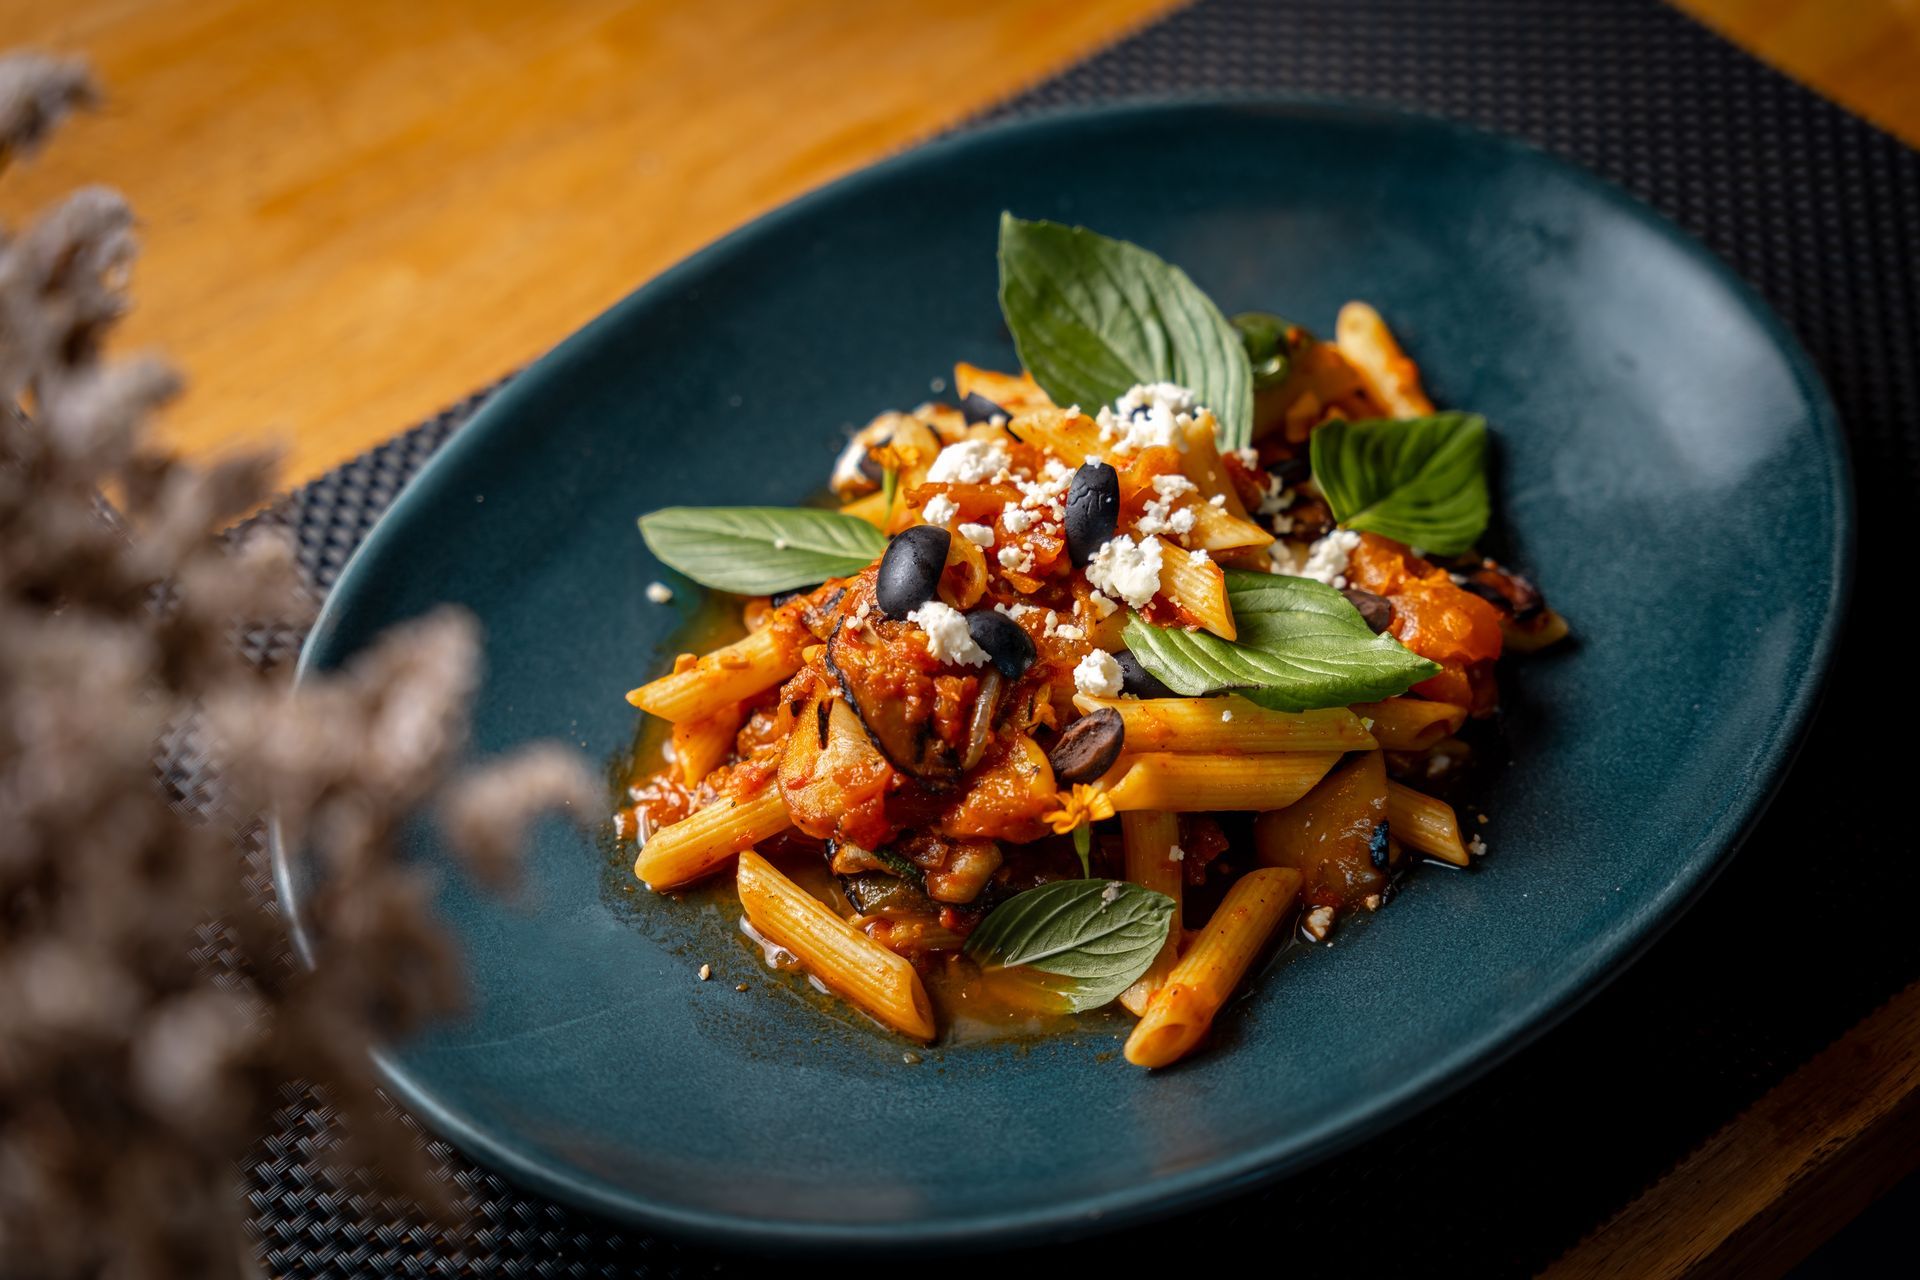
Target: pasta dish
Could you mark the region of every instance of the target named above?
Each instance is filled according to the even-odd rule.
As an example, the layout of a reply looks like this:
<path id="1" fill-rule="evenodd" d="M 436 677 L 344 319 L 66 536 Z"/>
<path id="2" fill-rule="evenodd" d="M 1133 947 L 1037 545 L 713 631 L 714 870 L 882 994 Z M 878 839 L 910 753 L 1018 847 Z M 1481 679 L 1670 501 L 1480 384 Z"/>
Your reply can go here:
<path id="1" fill-rule="evenodd" d="M 635 765 L 616 829 L 638 845 L 635 875 L 659 893 L 731 873 L 746 925 L 770 952 L 902 1037 L 933 1042 L 960 1002 L 1063 1015 L 1117 1003 L 1137 1018 L 1124 1049 L 1129 1063 L 1161 1068 L 1196 1049 L 1227 999 L 1281 938 L 1324 942 L 1347 916 L 1383 908 L 1421 862 L 1466 867 L 1485 849 L 1481 814 L 1464 821 L 1444 796 L 1472 762 L 1475 725 L 1497 713 L 1501 656 L 1554 644 L 1568 629 L 1524 576 L 1477 550 L 1489 520 L 1485 421 L 1429 403 L 1419 372 L 1372 306 L 1342 307 L 1329 338 L 1265 312 L 1224 317 L 1186 275 L 1142 248 L 1077 228 L 1005 217 L 999 240 L 1000 300 L 1024 371 L 1004 374 L 963 363 L 935 382 L 936 401 L 874 418 L 831 466 L 832 507 L 666 508 L 640 520 L 658 559 L 693 582 L 738 596 L 742 638 L 678 659 L 628 700 L 672 728 L 665 752 Z"/>

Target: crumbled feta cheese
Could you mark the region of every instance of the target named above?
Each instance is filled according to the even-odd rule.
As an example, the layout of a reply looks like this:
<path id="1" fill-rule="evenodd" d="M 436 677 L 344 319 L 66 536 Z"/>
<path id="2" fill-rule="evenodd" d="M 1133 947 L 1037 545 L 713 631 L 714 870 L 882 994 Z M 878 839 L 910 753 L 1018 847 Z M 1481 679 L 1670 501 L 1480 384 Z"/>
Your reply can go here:
<path id="1" fill-rule="evenodd" d="M 1216 508 L 1224 509 L 1226 505 L 1227 499 L 1225 493 L 1213 495 L 1209 500 L 1209 505 Z"/>
<path id="2" fill-rule="evenodd" d="M 1185 852 L 1179 845 L 1175 844 L 1170 846 L 1168 853 L 1168 857 L 1170 861 L 1177 862 L 1183 861 L 1185 856 Z"/>
<path id="3" fill-rule="evenodd" d="M 993 528 L 989 525 L 974 523 L 963 523 L 957 528 L 960 535 L 967 540 L 983 548 L 991 548 L 996 540 Z"/>
<path id="4" fill-rule="evenodd" d="M 1057 519 L 1064 517 L 1064 499 L 1070 488 L 1073 472 L 1057 459 L 1049 458 L 1045 464 L 1040 478 L 1029 480 L 1013 480 L 1015 485 L 1023 495 L 1019 506 L 1033 510 L 1045 509 Z"/>
<path id="5" fill-rule="evenodd" d="M 1094 590 L 1089 593 L 1088 599 L 1098 619 L 1103 620 L 1113 614 L 1119 608 L 1116 603 L 1100 591 Z"/>
<path id="6" fill-rule="evenodd" d="M 1001 514 L 1001 522 L 1009 534 L 1017 535 L 1026 532 L 1037 518 L 1033 513 L 1014 503 L 1007 503 Z"/>
<path id="7" fill-rule="evenodd" d="M 1123 677 L 1119 665 L 1112 655 L 1102 650 L 1094 650 L 1081 659 L 1074 671 L 1074 683 L 1078 692 L 1095 697 L 1115 697 L 1121 692 Z"/>
<path id="8" fill-rule="evenodd" d="M 1189 560 L 1195 567 L 1211 563 L 1209 552 L 1202 548 L 1195 548 L 1189 551 Z"/>
<path id="9" fill-rule="evenodd" d="M 1152 485 L 1157 494 L 1164 498 L 1175 498 L 1183 494 L 1197 492 L 1199 487 L 1185 475 L 1177 473 L 1170 473 L 1154 477 Z"/>
<path id="10" fill-rule="evenodd" d="M 938 494 L 927 501 L 923 509 L 923 517 L 928 524 L 944 526 L 958 514 L 958 505 L 944 494 Z"/>
<path id="11" fill-rule="evenodd" d="M 1051 634 L 1061 639 L 1069 641 L 1078 641 L 1085 639 L 1085 631 L 1079 627 L 1069 624 L 1061 624 L 1054 628 Z"/>
<path id="12" fill-rule="evenodd" d="M 980 483 L 1009 465 L 1010 457 L 1004 444 L 994 439 L 976 438 L 959 441 L 943 449 L 929 469 L 926 480 L 931 483 Z"/>
<path id="13" fill-rule="evenodd" d="M 1487 855 L 1488 847 L 1484 841 L 1479 835 L 1475 834 L 1468 843 L 1467 847 L 1470 854 L 1476 857 L 1481 857 Z"/>
<path id="14" fill-rule="evenodd" d="M 1346 586 L 1345 574 L 1352 551 L 1360 545 L 1361 534 L 1349 530 L 1335 529 L 1312 544 L 1308 549 L 1305 561 L 1297 571 L 1298 575 L 1314 579 L 1338 588 Z"/>
<path id="15" fill-rule="evenodd" d="M 1232 451 L 1248 470 L 1259 470 L 1259 464 L 1258 452 L 1251 447 L 1242 447 Z"/>
<path id="16" fill-rule="evenodd" d="M 673 598 L 673 591 L 663 583 L 656 581 L 650 583 L 645 589 L 645 596 L 651 602 L 657 604 L 666 604 L 671 602 Z"/>
<path id="17" fill-rule="evenodd" d="M 698 974 L 699 980 L 704 982 L 710 979 L 712 974 L 711 964 L 704 963 L 699 967 Z"/>
<path id="18" fill-rule="evenodd" d="M 999 548 L 996 557 L 1002 567 L 1015 572 L 1026 573 L 1030 572 L 1034 566 L 1034 561 L 1030 552 L 1016 545 L 1010 545 Z"/>
<path id="19" fill-rule="evenodd" d="M 1138 544 L 1124 533 L 1104 544 L 1094 552 L 1085 570 L 1089 583 L 1111 596 L 1116 596 L 1136 608 L 1144 608 L 1158 590 L 1162 556 L 1160 544 L 1154 538 L 1144 537 Z"/>
<path id="20" fill-rule="evenodd" d="M 1333 925 L 1334 915 L 1331 907 L 1320 906 L 1308 913 L 1302 921 L 1302 927 L 1315 942 L 1323 940 Z"/>
<path id="21" fill-rule="evenodd" d="M 1102 407 L 1096 418 L 1102 440 L 1112 440 L 1118 453 L 1133 453 L 1149 447 L 1172 447 L 1185 451 L 1184 428 L 1193 421 L 1195 406 L 1193 392 L 1172 383 L 1138 384 L 1119 397 L 1111 407 Z"/>
<path id="22" fill-rule="evenodd" d="M 1015 603 L 1011 605 L 999 604 L 994 605 L 995 610 L 1003 614 L 1012 620 L 1017 621 L 1028 614 L 1040 612 L 1038 607 L 1023 603 Z"/>
<path id="23" fill-rule="evenodd" d="M 1122 892 L 1121 882 L 1111 880 L 1102 891 L 1101 900 L 1103 904 L 1109 904 L 1117 900 Z"/>
<path id="24" fill-rule="evenodd" d="M 1231 709 L 1224 709 L 1221 714 L 1220 720 L 1224 723 L 1230 722 L 1235 718 Z"/>
<path id="25" fill-rule="evenodd" d="M 936 601 L 930 601 L 907 614 L 907 620 L 919 626 L 926 635 L 928 654 L 937 661 L 973 666 L 985 665 L 989 656 L 972 639 L 964 616 L 946 604 Z"/>

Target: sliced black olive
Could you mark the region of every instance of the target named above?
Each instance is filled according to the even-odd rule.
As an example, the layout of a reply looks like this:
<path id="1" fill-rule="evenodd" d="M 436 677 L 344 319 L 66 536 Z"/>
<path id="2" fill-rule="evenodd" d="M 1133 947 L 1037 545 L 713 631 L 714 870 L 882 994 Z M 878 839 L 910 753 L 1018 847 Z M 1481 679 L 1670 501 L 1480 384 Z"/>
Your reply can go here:
<path id="1" fill-rule="evenodd" d="M 1294 488 L 1309 478 L 1311 470 L 1309 458 L 1304 457 L 1279 458 L 1268 464 L 1265 469 L 1279 481 L 1283 488 Z"/>
<path id="2" fill-rule="evenodd" d="M 1342 593 L 1360 614 L 1371 630 L 1377 634 L 1385 632 L 1393 620 L 1394 608 L 1391 602 L 1382 596 L 1356 588 L 1342 588 Z"/>
<path id="3" fill-rule="evenodd" d="M 997 416 L 1004 418 L 1011 416 L 997 404 L 976 393 L 968 393 L 960 402 L 959 407 L 966 422 L 972 424 L 987 422 Z"/>
<path id="4" fill-rule="evenodd" d="M 1025 673 L 1035 660 L 1035 647 L 1029 635 L 1009 617 L 991 608 L 982 608 L 966 615 L 967 626 L 973 642 L 986 652 L 998 671 L 1009 680 L 1017 679 Z"/>
<path id="5" fill-rule="evenodd" d="M 1389 867 L 1389 824 L 1387 820 L 1381 820 L 1375 827 L 1370 839 L 1369 854 L 1373 866 L 1384 873 Z"/>
<path id="6" fill-rule="evenodd" d="M 1140 698 L 1164 698 L 1177 696 L 1175 692 L 1145 668 L 1134 655 L 1125 649 L 1114 652 L 1113 656 L 1122 673 L 1122 687 L 1124 692 Z"/>
<path id="7" fill-rule="evenodd" d="M 1077 721 L 1062 733 L 1049 754 L 1049 759 L 1056 781 L 1068 784 L 1090 782 L 1105 774 L 1119 756 L 1124 742 L 1124 723 L 1120 714 L 1111 708 L 1101 709 Z"/>
<path id="8" fill-rule="evenodd" d="M 1119 489 L 1117 471 L 1103 462 L 1086 462 L 1077 469 L 1071 480 L 1066 507 L 1065 524 L 1066 538 L 1072 563 L 1077 567 L 1084 567 L 1098 549 L 1112 538 L 1117 527 L 1119 504 Z"/>
<path id="9" fill-rule="evenodd" d="M 1469 577 L 1462 577 L 1457 580 L 1457 584 L 1461 589 L 1482 599 L 1502 610 L 1508 612 L 1513 612 L 1513 604 L 1503 592 L 1491 585 Z"/>
<path id="10" fill-rule="evenodd" d="M 876 598 L 884 614 L 891 619 L 900 620 L 933 598 L 950 548 L 951 534 L 945 528 L 929 525 L 918 525 L 903 531 L 891 540 L 881 560 L 876 583 Z"/>

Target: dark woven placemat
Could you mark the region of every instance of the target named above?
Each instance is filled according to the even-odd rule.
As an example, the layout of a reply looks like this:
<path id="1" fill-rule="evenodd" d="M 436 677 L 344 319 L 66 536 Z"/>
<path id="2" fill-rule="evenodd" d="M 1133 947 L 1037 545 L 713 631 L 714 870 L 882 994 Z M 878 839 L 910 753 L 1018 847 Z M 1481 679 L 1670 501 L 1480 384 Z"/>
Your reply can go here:
<path id="1" fill-rule="evenodd" d="M 1771 813 L 1719 885 L 1649 956 L 1563 1027 L 1425 1115 L 1307 1174 L 1164 1226 L 1074 1245 L 1074 1265 L 1121 1268 L 1242 1245 L 1281 1268 L 1339 1264 L 1369 1273 L 1520 1274 L 1548 1262 L 1808 1056 L 1920 973 L 1920 934 L 1878 905 L 1910 902 L 1920 882 L 1913 835 L 1881 816 L 1896 786 L 1894 757 L 1867 730 L 1864 694 L 1884 689 L 1858 630 L 1843 646 L 1825 708 Z M 1860 598 L 1871 621 L 1878 571 L 1892 569 L 1891 518 L 1920 486 L 1920 156 L 1799 87 L 1654 0 L 1272 0 L 1203 0 L 993 113 L 1185 90 L 1301 91 L 1408 104 L 1531 139 L 1611 177 L 1690 229 L 1760 289 L 1806 343 L 1831 385 L 1852 439 L 1861 496 Z M 278 1277 L 441 1275 L 568 1277 L 744 1272 L 761 1265 L 624 1230 L 524 1194 L 433 1143 L 471 1218 L 441 1235 L 326 1175 L 315 1155 L 328 1139 L 325 1108 L 293 1096 L 249 1184 L 268 1271 Z M 282 513 L 298 529 L 307 568 L 325 585 L 413 470 L 476 408 L 484 393 L 292 495 Z M 1782 527 L 1779 553 L 1790 558 L 1821 531 Z"/>

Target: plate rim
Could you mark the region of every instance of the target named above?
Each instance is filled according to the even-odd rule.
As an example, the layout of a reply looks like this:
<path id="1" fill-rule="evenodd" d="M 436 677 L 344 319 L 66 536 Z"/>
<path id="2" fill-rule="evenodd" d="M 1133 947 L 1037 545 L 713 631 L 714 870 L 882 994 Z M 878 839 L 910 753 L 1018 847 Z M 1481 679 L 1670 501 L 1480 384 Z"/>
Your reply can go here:
<path id="1" fill-rule="evenodd" d="M 1666 887 L 1632 911 L 1574 970 L 1529 1001 L 1525 1012 L 1458 1043 L 1392 1088 L 1339 1117 L 1124 1188 L 1027 1207 L 922 1222 L 803 1222 L 693 1209 L 583 1178 L 561 1164 L 524 1155 L 448 1109 L 383 1046 L 370 1054 L 380 1083 L 428 1128 L 477 1162 L 523 1188 L 610 1220 L 735 1251 L 892 1252 L 931 1245 L 974 1251 L 1072 1239 L 1167 1218 L 1299 1173 L 1413 1117 L 1477 1080 L 1559 1025 L 1629 969 L 1700 899 L 1763 819 L 1796 758 L 1827 689 L 1852 594 L 1857 533 L 1856 493 L 1850 448 L 1829 390 L 1803 343 L 1766 300 L 1712 249 L 1629 189 L 1535 143 L 1419 108 L 1339 95 L 1218 91 L 1143 95 L 1122 101 L 1035 110 L 926 141 L 819 185 L 735 228 L 651 277 L 515 374 L 406 483 L 349 556 L 304 638 L 294 674 L 295 685 L 311 677 L 343 604 L 403 510 L 428 488 L 422 482 L 481 446 L 493 420 L 509 417 L 610 330 L 751 238 L 809 215 L 815 207 L 876 180 L 1016 135 L 1057 133 L 1185 112 L 1237 111 L 1432 129 L 1546 164 L 1700 263 L 1755 322 L 1776 350 L 1812 412 L 1812 426 L 1833 469 L 1835 507 L 1829 558 L 1832 584 L 1808 661 L 1788 691 L 1780 723 L 1736 805 L 1725 808 Z M 266 832 L 274 887 L 296 955 L 309 967 L 314 961 L 278 816 L 270 816 Z"/>

